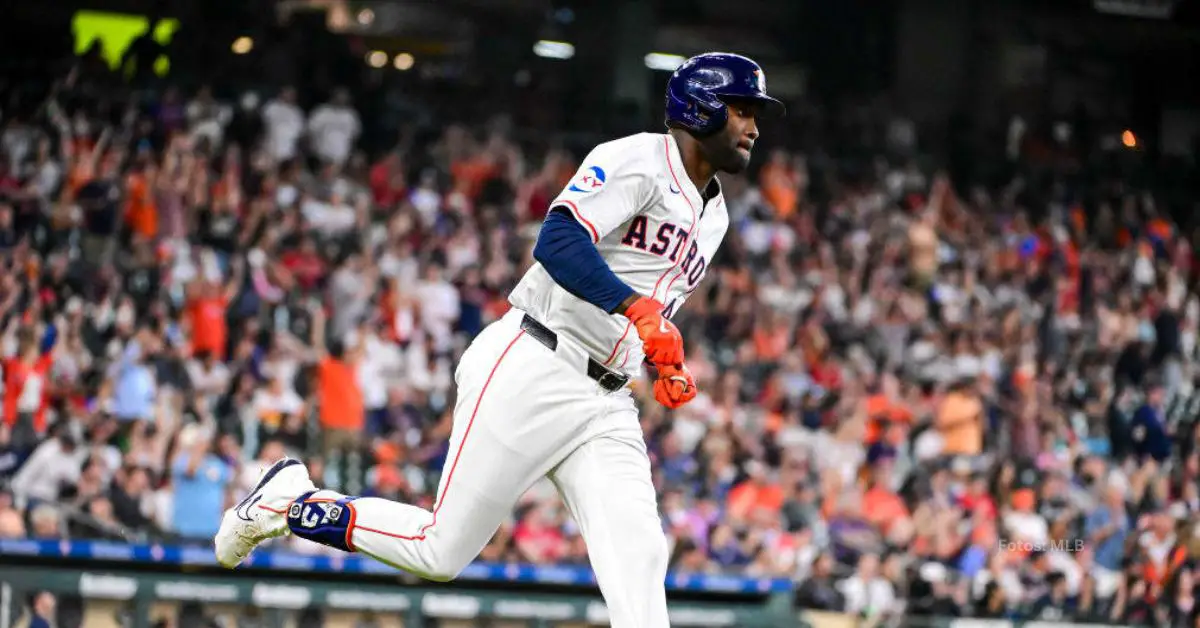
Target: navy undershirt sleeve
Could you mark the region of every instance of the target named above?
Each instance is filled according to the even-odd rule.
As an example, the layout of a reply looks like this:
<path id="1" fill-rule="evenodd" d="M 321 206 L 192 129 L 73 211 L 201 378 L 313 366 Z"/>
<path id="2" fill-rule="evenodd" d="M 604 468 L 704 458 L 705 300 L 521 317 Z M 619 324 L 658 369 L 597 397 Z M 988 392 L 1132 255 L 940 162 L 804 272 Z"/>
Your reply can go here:
<path id="1" fill-rule="evenodd" d="M 547 271 L 553 280 L 572 294 L 610 313 L 614 312 L 634 291 L 614 274 L 597 250 L 587 230 L 565 209 L 554 209 L 548 215 L 541 228 L 533 253 L 535 258 Z"/>

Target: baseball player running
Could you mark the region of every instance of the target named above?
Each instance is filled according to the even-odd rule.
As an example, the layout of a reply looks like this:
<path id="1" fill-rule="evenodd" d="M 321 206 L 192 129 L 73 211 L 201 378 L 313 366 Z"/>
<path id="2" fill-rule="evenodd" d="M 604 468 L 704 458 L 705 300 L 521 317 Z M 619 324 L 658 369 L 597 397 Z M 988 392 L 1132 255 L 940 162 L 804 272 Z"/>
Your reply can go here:
<path id="1" fill-rule="evenodd" d="M 241 503 L 226 512 L 214 543 L 220 564 L 234 568 L 263 540 L 290 534 L 349 552 L 358 552 L 433 581 L 452 580 L 481 551 L 521 496 L 538 478 L 550 477 L 580 527 L 613 626 L 620 628 L 669 627 L 664 582 L 669 557 L 634 398 L 627 384 L 649 363 L 657 370 L 654 397 L 667 408 L 677 408 L 696 397 L 696 383 L 685 365 L 683 338 L 669 319 L 697 287 L 726 232 L 729 220 L 716 172 L 739 173 L 748 166 L 761 112 L 784 110 L 781 103 L 767 95 L 763 70 L 752 60 L 735 54 L 707 53 L 688 60 L 671 75 L 666 92 L 666 134 L 643 133 L 601 144 L 588 155 L 571 182 L 553 202 L 534 249 L 535 262 L 509 297 L 514 308 L 479 334 L 464 353 L 455 375 L 458 392 L 448 453 L 433 511 L 378 498 L 349 496 L 314 486 L 302 462 L 286 458 L 274 464 Z"/>

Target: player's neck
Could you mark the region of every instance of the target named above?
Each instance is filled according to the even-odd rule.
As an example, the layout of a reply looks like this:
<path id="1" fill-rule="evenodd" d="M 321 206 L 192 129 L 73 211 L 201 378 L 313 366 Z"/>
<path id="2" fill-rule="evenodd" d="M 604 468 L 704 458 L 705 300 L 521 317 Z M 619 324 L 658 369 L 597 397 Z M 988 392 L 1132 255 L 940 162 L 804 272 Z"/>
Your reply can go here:
<path id="1" fill-rule="evenodd" d="M 672 136 L 679 150 L 684 169 L 688 177 L 702 195 L 716 174 L 716 169 L 705 157 L 701 146 L 698 140 L 685 131 L 673 128 L 668 131 Z"/>

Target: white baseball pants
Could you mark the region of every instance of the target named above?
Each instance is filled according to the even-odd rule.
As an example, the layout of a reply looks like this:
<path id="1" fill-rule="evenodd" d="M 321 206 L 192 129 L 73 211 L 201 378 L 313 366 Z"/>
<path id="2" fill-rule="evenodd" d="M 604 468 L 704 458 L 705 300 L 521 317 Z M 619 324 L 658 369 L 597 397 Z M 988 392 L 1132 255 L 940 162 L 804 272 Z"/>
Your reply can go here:
<path id="1" fill-rule="evenodd" d="M 664 586 L 668 554 L 651 477 L 650 465 L 633 398 L 628 388 L 609 393 L 585 374 L 586 356 L 561 336 L 555 353 L 519 328 L 523 312 L 514 309 L 484 330 L 467 349 L 455 374 L 458 390 L 449 450 L 433 511 L 377 498 L 356 498 L 351 537 L 355 550 L 395 567 L 435 580 L 452 580 L 483 549 L 523 493 L 539 478 L 550 476 L 580 528 L 614 628 L 665 628 L 669 627 Z"/>

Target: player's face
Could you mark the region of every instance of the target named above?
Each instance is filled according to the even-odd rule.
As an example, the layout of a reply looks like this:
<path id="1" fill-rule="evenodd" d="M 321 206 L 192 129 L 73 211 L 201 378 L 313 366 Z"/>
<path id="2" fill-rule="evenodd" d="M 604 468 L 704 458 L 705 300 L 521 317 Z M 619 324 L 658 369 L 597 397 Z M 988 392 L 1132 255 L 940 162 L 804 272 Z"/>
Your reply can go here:
<path id="1" fill-rule="evenodd" d="M 727 104 L 727 123 L 722 131 L 708 140 L 708 155 L 713 164 L 719 171 L 736 174 L 745 170 L 749 164 L 754 143 L 759 135 L 757 127 L 757 119 L 762 106 L 752 101 L 732 101 Z"/>

